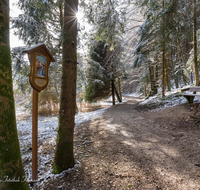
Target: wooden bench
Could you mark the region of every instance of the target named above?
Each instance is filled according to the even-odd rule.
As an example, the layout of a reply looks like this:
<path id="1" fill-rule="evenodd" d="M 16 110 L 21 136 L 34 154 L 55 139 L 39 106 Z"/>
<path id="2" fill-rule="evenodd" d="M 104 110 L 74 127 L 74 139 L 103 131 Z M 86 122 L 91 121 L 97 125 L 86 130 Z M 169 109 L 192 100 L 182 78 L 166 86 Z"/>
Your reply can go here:
<path id="1" fill-rule="evenodd" d="M 194 100 L 195 96 L 199 96 L 200 98 L 200 94 L 196 94 L 196 92 L 200 92 L 200 87 L 191 87 L 189 88 L 181 89 L 181 92 L 184 91 L 194 92 L 192 93 L 194 94 L 186 93 L 180 93 L 178 94 L 186 98 L 188 103 L 191 104 L 189 103 L 193 103 L 193 98 Z"/>

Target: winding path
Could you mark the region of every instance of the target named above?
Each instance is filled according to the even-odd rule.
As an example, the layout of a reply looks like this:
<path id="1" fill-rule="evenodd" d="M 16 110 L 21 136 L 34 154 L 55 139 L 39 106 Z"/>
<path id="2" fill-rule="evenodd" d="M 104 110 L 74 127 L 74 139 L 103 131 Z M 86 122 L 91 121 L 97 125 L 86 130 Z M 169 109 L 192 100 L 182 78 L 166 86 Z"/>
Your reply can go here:
<path id="1" fill-rule="evenodd" d="M 200 167 L 200 134 L 199 127 L 193 127 L 191 122 L 187 122 L 184 118 L 188 118 L 189 111 L 187 105 L 182 105 L 171 108 L 166 108 L 162 110 L 149 112 L 147 108 L 139 107 L 138 104 L 141 100 L 140 98 L 125 97 L 129 101 L 110 107 L 103 115 L 83 124 L 79 127 L 78 134 L 89 137 L 93 140 L 89 152 L 86 150 L 90 148 L 85 146 L 85 150 L 89 155 L 86 164 L 89 168 L 91 163 L 104 163 L 108 165 L 106 169 L 110 172 L 104 173 L 96 167 L 95 176 L 99 176 L 97 181 L 96 186 L 101 186 L 101 179 L 107 179 L 108 184 L 115 189 L 121 188 L 130 185 L 131 189 L 153 189 L 188 190 L 192 189 L 199 190 L 200 186 Z M 113 184 L 109 184 L 110 180 Z"/>

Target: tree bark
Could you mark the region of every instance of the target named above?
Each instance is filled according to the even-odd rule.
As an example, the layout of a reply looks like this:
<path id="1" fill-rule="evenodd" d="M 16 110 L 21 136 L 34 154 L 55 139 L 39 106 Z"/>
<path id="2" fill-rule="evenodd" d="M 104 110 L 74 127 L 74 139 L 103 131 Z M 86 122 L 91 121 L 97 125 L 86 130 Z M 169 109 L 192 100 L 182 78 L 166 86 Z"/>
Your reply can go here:
<path id="1" fill-rule="evenodd" d="M 162 76 L 163 74 L 162 79 L 162 97 L 166 96 L 165 95 L 165 87 L 166 83 L 165 78 L 165 72 L 166 74 L 165 69 L 165 47 L 163 47 L 162 62 L 162 70 L 163 68 L 162 72 Z"/>
<path id="2" fill-rule="evenodd" d="M 185 69 L 186 65 L 185 59 L 183 55 L 183 53 L 181 47 L 181 43 L 179 38 L 179 34 L 177 32 L 177 44 L 178 46 L 179 60 L 181 64 L 183 61 L 184 67 L 184 69 L 182 69 L 182 65 L 180 65 L 180 67 L 182 78 L 185 86 L 187 83 L 187 79 L 185 75 L 184 74 L 183 70 Z"/>
<path id="3" fill-rule="evenodd" d="M 154 66 L 149 65 L 149 72 L 150 76 L 151 90 L 153 93 L 153 94 L 150 95 L 156 94 L 157 89 L 156 91 L 155 77 L 154 70 Z"/>
<path id="4" fill-rule="evenodd" d="M 172 72 L 173 76 L 176 88 L 180 88 L 179 87 L 178 81 L 179 83 L 178 78 L 176 73 L 175 75 L 175 64 L 172 62 L 174 61 L 171 62 Z M 173 55 L 175 51 L 176 53 L 176 47 L 175 50 L 173 48 L 174 52 L 171 51 L 171 60 L 173 60 Z M 178 62 L 177 56 L 176 58 L 176 62 Z"/>
<path id="5" fill-rule="evenodd" d="M 192 66 L 192 71 L 190 76 L 191 84 L 193 84 L 193 78 L 194 70 Z M 193 32 L 190 39 L 191 42 L 193 39 Z M 190 47 L 190 51 L 192 48 L 192 47 L 191 43 L 189 43 Z"/>
<path id="6" fill-rule="evenodd" d="M 155 92 L 157 95 L 158 91 L 158 85 L 159 87 L 158 83 L 159 77 L 158 65 L 156 63 L 156 67 L 155 78 L 155 88 L 156 92 Z"/>
<path id="7" fill-rule="evenodd" d="M 175 74 L 174 70 L 174 66 L 173 62 L 171 62 L 172 72 L 174 80 L 174 81 L 176 88 L 179 88 L 178 84 L 178 80 L 176 75 Z"/>
<path id="8" fill-rule="evenodd" d="M 112 97 L 113 105 L 115 105 L 115 92 L 114 88 L 115 88 L 114 84 L 114 80 L 110 81 L 112 82 Z"/>
<path id="9" fill-rule="evenodd" d="M 193 45 L 194 55 L 194 62 L 195 78 L 195 86 L 199 86 L 200 85 L 199 76 L 198 66 L 197 59 L 197 32 L 196 34 L 197 26 L 196 11 L 196 0 L 193 0 L 193 41 L 194 47 Z"/>
<path id="10" fill-rule="evenodd" d="M 166 84 L 167 84 L 167 89 L 168 89 L 168 91 L 171 91 L 171 82 L 170 82 L 170 63 L 169 63 L 169 57 L 167 55 L 168 58 L 166 63 Z M 168 54 L 167 54 L 168 55 Z"/>
<path id="11" fill-rule="evenodd" d="M 0 110 L 0 182 L 0 189 L 5 190 L 9 189 L 10 190 L 18 189 L 23 190 L 28 190 L 29 188 L 28 184 L 25 179 L 25 174 L 23 168 L 21 157 L 19 144 L 16 124 L 15 111 L 15 104 L 13 95 L 12 76 L 11 59 L 10 55 L 9 36 L 9 0 L 5 0 L 0 2 L 0 53 Z M 19 182 L 6 182 L 6 178 L 12 180 L 12 179 L 19 180 Z"/>
<path id="12" fill-rule="evenodd" d="M 165 79 L 165 43 L 164 38 L 165 40 L 165 34 L 163 29 L 163 43 L 162 58 L 162 70 L 163 68 L 162 72 L 162 76 L 163 74 L 162 79 L 162 97 L 166 96 L 165 95 L 165 84 L 166 86 L 165 82 L 166 84 Z M 165 5 L 165 4 L 164 0 L 163 1 L 163 9 Z M 165 19 L 163 15 L 163 24 L 165 21 Z"/>
<path id="13" fill-rule="evenodd" d="M 118 92 L 117 91 L 117 90 L 115 86 L 115 83 L 114 86 L 114 90 L 116 95 L 119 102 L 123 102 L 122 101 Z"/>
<path id="14" fill-rule="evenodd" d="M 73 145 L 74 131 L 75 121 L 76 99 L 76 89 L 77 67 L 77 50 L 76 52 L 77 44 L 77 23 L 76 14 L 78 7 L 78 0 L 64 0 L 64 14 L 63 41 L 63 45 L 62 76 L 62 82 L 60 103 L 59 122 L 57 138 L 57 142 L 54 161 L 54 173 L 59 173 L 69 168 L 73 167 L 75 163 L 73 149 Z"/>
<path id="15" fill-rule="evenodd" d="M 120 78 L 118 78 L 118 84 L 119 94 L 122 101 L 121 87 L 120 82 Z"/>

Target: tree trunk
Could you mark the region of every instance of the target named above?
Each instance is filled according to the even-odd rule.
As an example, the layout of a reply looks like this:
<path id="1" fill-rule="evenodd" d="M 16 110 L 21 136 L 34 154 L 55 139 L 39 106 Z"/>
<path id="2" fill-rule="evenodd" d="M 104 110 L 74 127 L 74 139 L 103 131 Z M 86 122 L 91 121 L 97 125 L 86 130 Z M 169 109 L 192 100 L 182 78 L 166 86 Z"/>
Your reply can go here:
<path id="1" fill-rule="evenodd" d="M 191 84 L 193 84 L 193 80 L 194 68 L 192 66 L 192 71 L 190 76 Z M 193 39 L 193 32 L 191 36 L 191 42 Z M 190 49 L 191 51 L 192 47 L 191 43 L 189 43 L 190 45 Z"/>
<path id="2" fill-rule="evenodd" d="M 191 72 L 190 75 L 191 84 L 193 84 L 193 72 Z"/>
<path id="3" fill-rule="evenodd" d="M 73 145 L 74 129 L 75 121 L 76 99 L 76 88 L 77 66 L 77 54 L 76 50 L 77 44 L 77 25 L 76 12 L 78 8 L 78 0 L 65 0 L 64 5 L 64 16 L 63 39 L 63 49 L 62 72 L 62 82 L 60 103 L 59 122 L 57 138 L 57 142 L 54 161 L 54 173 L 59 173 L 69 168 L 73 167 L 75 163 L 73 149 Z"/>
<path id="4" fill-rule="evenodd" d="M 165 95 L 165 84 L 166 86 L 165 82 L 166 84 L 165 79 L 165 43 L 164 38 L 165 40 L 165 34 L 163 30 L 163 43 L 162 58 L 162 70 L 163 68 L 162 72 L 162 76 L 163 74 L 162 79 L 162 97 L 166 96 Z M 163 1 L 163 7 L 164 9 L 165 4 L 164 0 Z M 163 16 L 163 22 L 165 22 L 165 18 Z"/>
<path id="5" fill-rule="evenodd" d="M 117 91 L 117 90 L 115 86 L 115 83 L 114 86 L 114 90 L 116 95 L 119 102 L 123 102 L 122 101 L 118 92 Z"/>
<path id="6" fill-rule="evenodd" d="M 115 105 L 115 92 L 114 88 L 115 88 L 114 84 L 114 80 L 110 81 L 112 82 L 112 97 L 113 105 Z"/>
<path id="7" fill-rule="evenodd" d="M 4 190 L 13 190 L 17 189 L 24 190 L 28 190 L 29 188 L 28 184 L 25 180 L 25 174 L 23 168 L 21 157 L 19 144 L 16 124 L 15 113 L 15 104 L 13 95 L 12 76 L 11 59 L 10 55 L 9 36 L 9 0 L 4 0 L 6 1 L 1 1 L 0 6 L 0 50 L 0 110 L 0 182 L 0 189 Z M 19 182 L 6 182 L 6 178 L 12 180 L 12 179 L 19 180 Z"/>
<path id="8" fill-rule="evenodd" d="M 179 88 L 178 84 L 178 80 L 176 75 L 175 74 L 174 70 L 174 66 L 173 62 L 171 62 L 172 72 L 174 80 L 174 81 L 176 88 Z"/>
<path id="9" fill-rule="evenodd" d="M 165 95 L 165 84 L 166 86 L 165 77 L 165 47 L 163 47 L 162 63 L 162 70 L 163 68 L 162 73 L 163 76 L 162 77 L 162 97 L 166 96 Z"/>
<path id="10" fill-rule="evenodd" d="M 186 76 L 185 76 L 183 71 L 184 71 L 184 70 L 186 66 L 185 59 L 183 55 L 183 53 L 181 49 L 181 46 L 179 38 L 179 34 L 177 32 L 177 43 L 178 47 L 179 59 L 180 63 L 184 62 L 183 63 L 184 65 L 184 69 L 182 67 L 182 65 L 180 65 L 180 67 L 182 78 L 185 86 L 187 84 L 187 82 L 186 84 L 187 80 Z"/>
<path id="11" fill-rule="evenodd" d="M 188 58 L 188 48 L 189 50 L 188 45 L 189 47 L 188 43 L 187 34 L 185 34 L 185 62 L 187 62 Z M 193 72 L 191 72 L 190 75 L 190 79 L 189 78 L 188 77 L 188 82 L 189 84 L 189 79 L 190 81 L 190 85 L 191 84 L 193 83 Z"/>
<path id="12" fill-rule="evenodd" d="M 155 83 L 154 70 L 154 66 L 150 66 L 149 64 L 149 72 L 150 76 L 151 90 L 151 95 L 157 94 L 156 93 L 156 87 Z"/>
<path id="13" fill-rule="evenodd" d="M 197 32 L 196 34 L 197 27 L 196 12 L 196 0 L 193 0 L 193 40 L 194 48 L 193 46 L 194 54 L 194 62 L 195 78 L 195 86 L 199 86 L 200 85 L 199 76 L 198 66 L 197 59 Z"/>
<path id="14" fill-rule="evenodd" d="M 118 84 L 119 94 L 122 101 L 121 87 L 120 82 L 120 78 L 118 78 Z"/>
<path id="15" fill-rule="evenodd" d="M 155 91 L 156 89 L 155 93 L 157 94 L 158 93 L 158 89 L 159 83 L 158 85 L 159 76 L 158 65 L 156 63 L 156 67 L 155 80 Z"/>
<path id="16" fill-rule="evenodd" d="M 176 73 L 175 75 L 175 66 L 173 62 L 174 61 L 171 62 L 172 72 L 173 76 L 176 88 L 180 88 L 179 87 L 178 81 L 179 83 L 178 78 Z M 176 53 L 176 47 L 173 53 L 172 50 L 171 53 L 171 60 L 173 60 L 173 54 L 175 51 Z M 177 57 L 176 58 L 176 62 L 178 62 Z"/>
<path id="17" fill-rule="evenodd" d="M 171 91 L 171 87 L 170 76 L 170 67 L 169 63 L 170 65 L 169 60 L 169 56 L 166 63 L 166 82 L 168 91 Z"/>

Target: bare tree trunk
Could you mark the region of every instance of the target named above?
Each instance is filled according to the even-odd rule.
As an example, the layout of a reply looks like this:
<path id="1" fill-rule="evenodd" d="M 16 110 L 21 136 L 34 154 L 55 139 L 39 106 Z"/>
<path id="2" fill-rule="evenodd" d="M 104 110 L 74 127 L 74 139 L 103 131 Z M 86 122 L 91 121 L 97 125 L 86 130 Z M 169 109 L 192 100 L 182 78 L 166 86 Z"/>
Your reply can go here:
<path id="1" fill-rule="evenodd" d="M 167 60 L 166 69 L 166 82 L 168 91 L 171 91 L 171 87 L 170 76 L 170 72 L 169 67 L 170 69 L 169 65 L 170 67 L 169 63 L 170 65 L 169 61 L 169 57 Z"/>
<path id="2" fill-rule="evenodd" d="M 176 73 L 175 75 L 175 66 L 173 62 L 171 64 L 172 68 L 172 72 L 175 84 L 176 88 L 179 88 L 179 81 L 177 75 Z M 175 51 L 172 53 L 171 51 L 171 60 L 173 60 L 173 56 L 172 58 L 174 52 L 175 53 L 176 53 L 176 48 Z M 176 58 L 176 62 L 178 62 L 177 56 Z M 177 55 L 175 55 L 175 56 L 176 56 Z"/>
<path id="3" fill-rule="evenodd" d="M 185 70 L 186 65 L 182 50 L 181 51 L 181 46 L 178 33 L 177 34 L 177 42 L 178 46 L 179 58 L 180 63 L 182 63 L 183 61 L 184 67 Z M 182 78 L 184 83 L 184 85 L 186 85 L 187 80 L 185 75 L 184 74 L 182 67 L 182 64 L 180 69 L 181 69 Z"/>
<path id="4" fill-rule="evenodd" d="M 62 82 L 60 103 L 59 122 L 57 138 L 57 142 L 54 161 L 54 173 L 59 173 L 69 168 L 73 167 L 75 163 L 73 151 L 73 146 L 74 128 L 75 122 L 76 100 L 76 88 L 77 66 L 77 55 L 76 51 L 77 43 L 77 23 L 76 14 L 78 7 L 78 0 L 64 0 L 64 16 L 63 39 L 63 50 L 62 73 Z"/>
<path id="5" fill-rule="evenodd" d="M 166 86 L 165 77 L 165 42 L 163 41 L 163 45 L 162 56 L 162 70 L 163 68 L 162 73 L 163 76 L 162 77 L 162 97 L 166 96 L 165 95 L 165 84 Z M 165 39 L 165 35 L 163 31 L 163 40 L 164 40 Z M 163 1 L 163 9 L 165 5 L 165 4 L 164 0 Z M 165 19 L 163 16 L 163 21 L 164 23 Z"/>
<path id="6" fill-rule="evenodd" d="M 166 96 L 165 95 L 165 87 L 166 83 L 165 78 L 165 47 L 163 47 L 162 61 L 162 70 L 163 68 L 162 73 L 163 76 L 162 77 L 162 97 Z"/>
<path id="7" fill-rule="evenodd" d="M 191 84 L 193 84 L 193 78 L 194 70 L 192 66 L 192 70 L 190 74 L 192 74 L 190 76 Z M 192 32 L 190 39 L 191 42 L 193 40 L 193 34 Z M 192 47 L 191 43 L 189 43 L 190 47 L 189 47 L 191 51 Z"/>
<path id="8" fill-rule="evenodd" d="M 123 102 L 122 101 L 118 92 L 117 91 L 117 90 L 115 86 L 115 83 L 114 86 L 114 90 L 116 95 L 119 102 Z"/>
<path id="9" fill-rule="evenodd" d="M 191 84 L 193 84 L 193 72 L 191 72 L 190 81 L 191 79 Z"/>
<path id="10" fill-rule="evenodd" d="M 121 87 L 120 82 L 120 78 L 118 78 L 118 84 L 119 94 L 122 101 Z"/>
<path id="11" fill-rule="evenodd" d="M 155 88 L 156 92 L 155 92 L 157 95 L 158 91 L 158 85 L 159 87 L 158 83 L 159 77 L 158 65 L 156 63 L 156 69 L 155 78 L 156 76 L 155 83 Z"/>
<path id="12" fill-rule="evenodd" d="M 11 62 L 10 52 L 9 37 L 9 0 L 0 1 L 0 53 L 0 110 L 0 190 L 16 190 L 20 189 L 23 190 L 28 190 L 29 188 L 28 184 L 26 180 L 21 157 L 18 137 L 17 130 L 15 114 L 15 105 L 13 93 L 12 69 Z M 10 180 L 15 179 L 20 181 L 18 182 L 9 182 L 5 180 L 8 179 Z"/>
<path id="13" fill-rule="evenodd" d="M 156 94 L 156 87 L 155 83 L 154 70 L 154 66 L 150 66 L 149 64 L 149 69 L 150 79 L 151 87 L 151 91 L 154 93 L 152 94 Z"/>
<path id="14" fill-rule="evenodd" d="M 193 46 L 194 54 L 194 62 L 195 78 L 195 86 L 199 86 L 200 85 L 199 76 L 198 66 L 197 59 L 197 33 L 196 35 L 197 26 L 196 11 L 196 0 L 193 0 L 193 40 L 194 48 Z"/>
<path id="15" fill-rule="evenodd" d="M 171 62 L 172 72 L 175 84 L 176 88 L 179 88 L 178 84 L 178 80 L 176 75 L 175 74 L 174 70 L 174 66 L 173 62 Z"/>
<path id="16" fill-rule="evenodd" d="M 110 81 L 112 82 L 112 97 L 113 105 L 115 105 L 115 91 L 114 80 Z"/>

